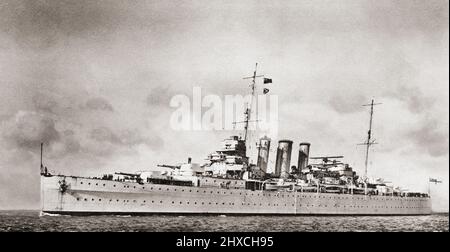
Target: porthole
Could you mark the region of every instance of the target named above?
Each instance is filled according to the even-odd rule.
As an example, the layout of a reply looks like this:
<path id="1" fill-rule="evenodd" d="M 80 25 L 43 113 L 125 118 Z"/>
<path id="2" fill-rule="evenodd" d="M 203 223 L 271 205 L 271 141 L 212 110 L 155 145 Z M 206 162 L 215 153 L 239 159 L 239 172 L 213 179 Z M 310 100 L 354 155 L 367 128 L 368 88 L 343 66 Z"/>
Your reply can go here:
<path id="1" fill-rule="evenodd" d="M 83 184 L 83 182 L 80 182 L 80 184 Z"/>
<path id="2" fill-rule="evenodd" d="M 98 186 L 98 183 L 94 184 L 97 186 Z"/>
<path id="3" fill-rule="evenodd" d="M 114 187 L 116 187 L 115 183 L 113 186 Z"/>
<path id="4" fill-rule="evenodd" d="M 103 186 L 106 186 L 104 183 Z"/>
<path id="5" fill-rule="evenodd" d="M 163 203 L 163 201 L 160 201 L 160 203 Z"/>
<path id="6" fill-rule="evenodd" d="M 85 198 L 84 201 L 87 201 L 87 198 Z"/>

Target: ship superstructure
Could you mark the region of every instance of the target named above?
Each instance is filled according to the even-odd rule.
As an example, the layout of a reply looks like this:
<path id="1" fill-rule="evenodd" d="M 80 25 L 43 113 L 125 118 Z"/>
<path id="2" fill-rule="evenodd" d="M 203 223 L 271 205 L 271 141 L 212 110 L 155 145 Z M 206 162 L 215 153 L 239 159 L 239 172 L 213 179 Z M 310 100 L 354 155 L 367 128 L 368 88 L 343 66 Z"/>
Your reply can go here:
<path id="1" fill-rule="evenodd" d="M 368 140 L 364 143 L 367 147 L 365 173 L 362 177 L 358 176 L 351 166 L 343 161 L 343 156 L 332 156 L 310 157 L 311 143 L 299 142 L 297 166 L 291 166 L 291 154 L 295 145 L 292 140 L 284 139 L 278 141 L 274 171 L 269 173 L 269 156 L 272 140 L 266 136 L 259 138 L 256 145 L 256 159 L 254 165 L 249 158 L 249 124 L 252 120 L 251 115 L 253 97 L 250 106 L 245 109 L 244 136 L 235 135 L 223 140 L 218 149 L 208 155 L 206 163 L 202 164 L 193 163 L 190 157 L 186 163 L 175 165 L 159 165 L 165 171 L 150 171 L 131 173 L 118 172 L 114 174 L 108 174 L 95 178 L 51 174 L 42 164 L 42 144 L 41 148 L 41 209 L 43 213 L 82 214 L 144 214 L 167 213 L 200 214 L 296 214 L 383 215 L 419 215 L 431 213 L 431 203 L 429 194 L 402 191 L 382 179 L 372 179 L 367 176 L 367 164 L 369 148 L 374 142 L 371 138 L 373 108 L 375 104 L 372 100 Z M 257 75 L 255 67 L 251 82 L 252 98 L 255 94 L 256 78 L 265 76 Z M 273 81 L 264 77 L 264 82 Z"/>

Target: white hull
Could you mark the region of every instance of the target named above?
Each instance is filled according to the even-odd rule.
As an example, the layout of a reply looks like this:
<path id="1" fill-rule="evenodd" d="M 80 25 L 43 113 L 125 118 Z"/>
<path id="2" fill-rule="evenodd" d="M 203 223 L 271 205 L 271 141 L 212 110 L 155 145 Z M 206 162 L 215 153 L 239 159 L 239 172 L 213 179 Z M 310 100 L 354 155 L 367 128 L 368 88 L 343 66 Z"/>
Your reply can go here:
<path id="1" fill-rule="evenodd" d="M 191 214 L 265 214 L 280 215 L 284 214 L 297 215 L 426 215 L 431 213 L 431 207 L 430 198 L 356 195 L 346 194 L 254 191 L 242 189 L 229 189 L 213 187 L 204 187 L 180 186 L 126 182 L 76 177 L 58 176 L 47 177 L 41 176 L 41 209 L 43 213 L 62 214 L 137 214 L 168 213 Z M 64 192 L 60 192 L 59 181 L 65 179 L 68 189 Z"/>

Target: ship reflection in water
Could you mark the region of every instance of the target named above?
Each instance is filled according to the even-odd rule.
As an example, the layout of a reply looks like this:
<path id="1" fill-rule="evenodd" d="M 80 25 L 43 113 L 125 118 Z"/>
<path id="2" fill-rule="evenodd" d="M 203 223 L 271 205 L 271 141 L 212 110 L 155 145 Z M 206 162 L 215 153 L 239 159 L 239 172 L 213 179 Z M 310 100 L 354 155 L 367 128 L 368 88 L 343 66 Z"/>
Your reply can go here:
<path id="1" fill-rule="evenodd" d="M 449 214 L 435 214 L 424 216 L 222 216 L 217 215 L 211 216 L 186 216 L 168 215 L 134 216 L 125 215 L 119 216 L 85 216 L 81 217 L 73 216 L 47 216 L 39 217 L 39 211 L 0 211 L 0 232 L 9 231 L 108 231 L 116 232 L 120 231 L 135 232 L 146 231 L 150 232 L 157 231 L 165 232 L 170 231 L 231 231 L 235 232 L 288 231 L 324 232 L 329 231 L 394 231 L 434 231 L 449 232 Z"/>

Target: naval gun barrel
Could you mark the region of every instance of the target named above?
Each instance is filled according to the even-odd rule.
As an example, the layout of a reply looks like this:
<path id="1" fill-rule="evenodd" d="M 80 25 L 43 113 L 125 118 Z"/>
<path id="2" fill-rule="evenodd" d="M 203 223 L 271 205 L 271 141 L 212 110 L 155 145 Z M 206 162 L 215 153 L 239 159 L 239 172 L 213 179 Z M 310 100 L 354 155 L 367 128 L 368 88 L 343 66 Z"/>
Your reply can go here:
<path id="1" fill-rule="evenodd" d="M 182 167 L 178 165 L 167 165 L 163 164 L 161 165 L 156 165 L 159 167 L 169 168 L 174 169 L 179 169 Z"/>
<path id="2" fill-rule="evenodd" d="M 129 173 L 120 172 L 116 172 L 114 173 L 118 175 L 131 176 L 139 176 L 139 174 Z"/>

